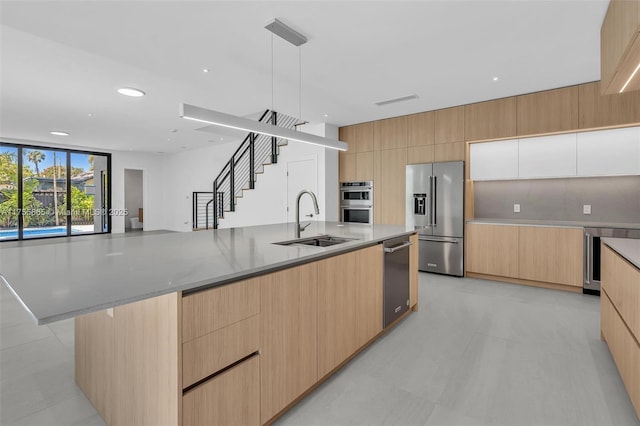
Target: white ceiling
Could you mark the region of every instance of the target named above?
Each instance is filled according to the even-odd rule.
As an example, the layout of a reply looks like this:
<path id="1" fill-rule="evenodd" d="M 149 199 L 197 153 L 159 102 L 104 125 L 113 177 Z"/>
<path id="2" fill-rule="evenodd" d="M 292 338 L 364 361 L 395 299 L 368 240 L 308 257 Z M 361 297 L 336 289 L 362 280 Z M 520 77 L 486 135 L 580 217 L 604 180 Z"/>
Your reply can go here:
<path id="1" fill-rule="evenodd" d="M 178 103 L 184 102 L 239 115 L 254 115 L 268 107 L 297 117 L 301 108 L 303 120 L 343 125 L 599 80 L 599 32 L 608 4 L 608 0 L 586 1 L 301 1 L 276 2 L 218 1 L 0 1 L 1 59 L 0 133 L 2 137 L 104 149 L 171 152 L 235 140 L 234 135 L 215 135 L 194 130 L 203 126 L 178 118 Z M 310 41 L 299 49 L 276 37 L 273 41 L 274 86 L 272 99 L 272 36 L 263 26 L 274 16 L 305 34 Z M 115 93 L 120 86 L 138 87 L 148 94 L 142 98 L 128 98 Z M 417 93 L 418 99 L 380 107 L 373 102 Z M 69 137 L 50 136 L 49 130 L 69 131 Z"/>

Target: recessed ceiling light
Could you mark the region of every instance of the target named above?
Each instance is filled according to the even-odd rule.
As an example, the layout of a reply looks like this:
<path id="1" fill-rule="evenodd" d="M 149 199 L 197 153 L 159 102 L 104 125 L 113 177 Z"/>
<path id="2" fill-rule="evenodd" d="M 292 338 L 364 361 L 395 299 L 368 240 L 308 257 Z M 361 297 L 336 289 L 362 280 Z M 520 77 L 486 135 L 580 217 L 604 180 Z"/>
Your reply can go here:
<path id="1" fill-rule="evenodd" d="M 88 113 L 87 115 L 88 117 L 92 117 L 94 115 L 92 113 Z"/>
<path id="2" fill-rule="evenodd" d="M 141 97 L 145 95 L 145 92 L 139 89 L 128 87 L 122 87 L 124 88 L 120 88 L 116 91 L 121 94 L 126 96 L 135 97 Z"/>
<path id="3" fill-rule="evenodd" d="M 204 68 L 202 71 L 204 73 L 209 73 L 210 70 L 208 68 Z"/>
<path id="4" fill-rule="evenodd" d="M 324 114 L 324 118 L 328 118 L 329 115 L 328 114 Z"/>
<path id="5" fill-rule="evenodd" d="M 499 80 L 500 79 L 496 76 L 491 79 L 495 82 Z"/>
<path id="6" fill-rule="evenodd" d="M 60 131 L 50 131 L 50 134 L 58 136 L 69 136 L 69 134 L 68 132 Z"/>

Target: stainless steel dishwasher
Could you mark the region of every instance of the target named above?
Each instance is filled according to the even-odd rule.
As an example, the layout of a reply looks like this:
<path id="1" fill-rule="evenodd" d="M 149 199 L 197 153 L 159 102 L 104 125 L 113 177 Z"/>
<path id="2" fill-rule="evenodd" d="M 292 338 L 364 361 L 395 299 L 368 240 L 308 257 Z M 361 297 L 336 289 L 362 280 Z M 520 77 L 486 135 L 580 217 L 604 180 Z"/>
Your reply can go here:
<path id="1" fill-rule="evenodd" d="M 404 236 L 384 241 L 384 271 L 383 294 L 383 323 L 385 328 L 409 309 L 409 255 L 411 243 L 408 236 Z"/>

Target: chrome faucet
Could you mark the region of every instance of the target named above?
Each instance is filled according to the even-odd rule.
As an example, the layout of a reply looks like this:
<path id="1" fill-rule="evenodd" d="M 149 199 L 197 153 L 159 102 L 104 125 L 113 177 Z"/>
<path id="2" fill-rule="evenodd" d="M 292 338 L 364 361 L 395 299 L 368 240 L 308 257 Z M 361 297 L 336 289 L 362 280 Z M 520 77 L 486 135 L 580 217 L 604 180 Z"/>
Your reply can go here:
<path id="1" fill-rule="evenodd" d="M 300 233 L 306 229 L 310 224 L 310 223 L 303 226 L 300 225 L 299 211 L 300 209 L 300 200 L 303 194 L 309 194 L 312 198 L 314 206 L 315 213 L 316 215 L 320 214 L 316 196 L 313 192 L 307 190 L 303 190 L 297 195 L 296 206 L 296 228 L 295 237 L 300 239 Z"/>

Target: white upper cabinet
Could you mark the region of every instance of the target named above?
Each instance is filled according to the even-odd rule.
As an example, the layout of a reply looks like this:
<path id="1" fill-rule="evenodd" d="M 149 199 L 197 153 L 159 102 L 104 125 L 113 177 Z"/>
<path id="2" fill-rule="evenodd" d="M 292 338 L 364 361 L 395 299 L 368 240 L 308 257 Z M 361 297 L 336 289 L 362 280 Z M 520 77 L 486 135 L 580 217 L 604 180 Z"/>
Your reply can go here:
<path id="1" fill-rule="evenodd" d="M 495 180 L 518 179 L 518 139 L 492 142 L 476 143 L 470 145 L 470 174 L 472 180 Z"/>
<path id="2" fill-rule="evenodd" d="M 640 175 L 640 127 L 625 128 L 578 133 L 577 138 L 577 176 Z"/>
<path id="3" fill-rule="evenodd" d="M 576 140 L 577 138 L 575 133 L 540 137 L 527 138 L 519 140 L 519 178 L 543 178 L 576 176 L 577 172 L 576 157 L 577 153 Z"/>

